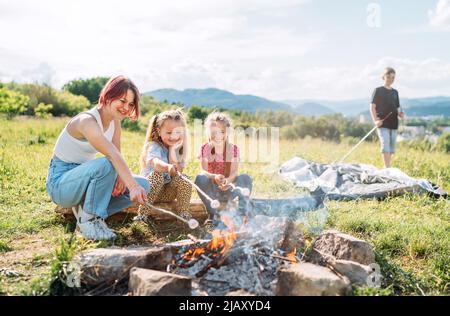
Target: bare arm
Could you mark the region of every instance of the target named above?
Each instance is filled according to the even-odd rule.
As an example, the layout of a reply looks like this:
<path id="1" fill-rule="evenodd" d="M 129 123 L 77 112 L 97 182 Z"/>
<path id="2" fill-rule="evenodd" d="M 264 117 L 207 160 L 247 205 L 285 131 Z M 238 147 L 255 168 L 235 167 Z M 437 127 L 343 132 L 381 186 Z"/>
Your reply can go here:
<path id="1" fill-rule="evenodd" d="M 213 180 L 213 182 L 220 186 L 220 185 L 225 183 L 225 176 L 221 174 L 217 174 L 211 173 L 207 171 L 208 167 L 208 160 L 203 158 L 202 160 L 201 158 L 201 165 L 202 167 L 201 174 L 206 175 L 208 178 Z"/>
<path id="2" fill-rule="evenodd" d="M 119 152 L 121 152 L 121 125 L 120 121 L 116 120 L 114 121 L 115 127 L 114 134 L 112 139 L 112 143 L 115 145 Z"/>
<path id="3" fill-rule="evenodd" d="M 118 119 L 113 122 L 115 128 L 114 133 L 112 139 L 112 143 L 115 145 L 119 152 L 121 152 L 121 123 Z M 123 181 L 119 175 L 116 180 L 116 181 L 112 195 L 114 197 L 121 195 L 121 194 L 125 193 L 126 189 L 126 185 Z"/>
<path id="4" fill-rule="evenodd" d="M 377 116 L 376 111 L 376 105 L 375 103 L 371 103 L 370 108 L 371 116 L 374 123 L 377 127 L 380 127 L 382 124 L 382 120 Z"/>
<path id="5" fill-rule="evenodd" d="M 376 105 L 375 103 L 371 103 L 370 108 L 370 110 L 373 122 L 377 121 L 378 120 L 380 119 L 377 117 L 376 110 Z"/>
<path id="6" fill-rule="evenodd" d="M 185 166 L 185 162 L 183 160 L 182 156 L 176 153 L 179 151 L 179 146 L 174 146 L 169 148 L 169 163 L 175 165 L 176 165 L 178 171 L 182 172 Z"/>
<path id="7" fill-rule="evenodd" d="M 201 159 L 201 168 L 202 166 L 201 174 L 206 175 L 208 178 L 213 179 L 216 175 L 216 174 L 208 172 L 207 170 L 208 168 L 208 163 L 207 159 Z"/>
<path id="8" fill-rule="evenodd" d="M 230 174 L 228 178 L 226 178 L 228 184 L 234 182 L 238 174 L 239 161 L 238 163 L 238 161 L 234 159 L 231 163 L 230 170 Z"/>
<path id="9" fill-rule="evenodd" d="M 134 188 L 140 186 L 133 177 L 131 172 L 128 167 L 120 152 L 112 142 L 108 141 L 101 130 L 97 122 L 93 118 L 85 116 L 87 117 L 81 117 L 77 128 L 80 134 L 82 134 L 96 150 L 103 154 L 106 158 L 110 160 L 118 174 L 122 179 L 130 191 Z"/>
<path id="10" fill-rule="evenodd" d="M 153 158 L 149 162 L 153 169 L 158 172 L 169 172 L 169 169 L 171 165 L 165 162 L 158 158 Z"/>

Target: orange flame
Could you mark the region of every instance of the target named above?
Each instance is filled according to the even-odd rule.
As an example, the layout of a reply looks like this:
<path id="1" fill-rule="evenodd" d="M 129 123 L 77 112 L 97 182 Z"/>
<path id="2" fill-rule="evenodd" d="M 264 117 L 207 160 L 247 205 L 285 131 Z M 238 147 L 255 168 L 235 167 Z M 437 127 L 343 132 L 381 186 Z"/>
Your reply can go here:
<path id="1" fill-rule="evenodd" d="M 226 216 L 222 216 L 222 220 L 229 229 L 230 231 L 229 233 L 223 234 L 222 231 L 213 231 L 213 237 L 211 241 L 204 247 L 196 247 L 198 248 L 188 250 L 185 254 L 183 258 L 185 260 L 192 260 L 207 252 L 212 252 L 214 257 L 216 257 L 227 252 L 233 245 L 237 238 L 236 229 L 230 218 Z"/>
<path id="2" fill-rule="evenodd" d="M 294 250 L 286 255 L 287 259 L 291 262 L 293 263 L 297 262 L 296 253 L 296 249 L 294 249 Z"/>

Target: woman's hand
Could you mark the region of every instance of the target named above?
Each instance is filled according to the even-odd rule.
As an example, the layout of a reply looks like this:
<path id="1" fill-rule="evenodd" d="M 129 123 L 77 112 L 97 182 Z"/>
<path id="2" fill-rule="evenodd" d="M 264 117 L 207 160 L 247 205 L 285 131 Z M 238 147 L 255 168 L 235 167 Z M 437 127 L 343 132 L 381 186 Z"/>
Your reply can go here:
<path id="1" fill-rule="evenodd" d="M 121 176 L 117 176 L 116 180 L 112 194 L 113 198 L 114 197 L 124 194 L 126 190 L 126 186 L 124 182 L 120 177 Z"/>
<path id="2" fill-rule="evenodd" d="M 113 197 L 118 196 L 124 194 L 126 190 L 126 186 L 124 181 L 119 177 L 121 176 L 117 176 L 115 184 L 112 195 Z"/>
<path id="3" fill-rule="evenodd" d="M 147 194 L 144 188 L 139 185 L 137 185 L 128 190 L 130 191 L 130 200 L 133 202 L 135 202 L 142 205 L 145 205 L 147 200 Z"/>

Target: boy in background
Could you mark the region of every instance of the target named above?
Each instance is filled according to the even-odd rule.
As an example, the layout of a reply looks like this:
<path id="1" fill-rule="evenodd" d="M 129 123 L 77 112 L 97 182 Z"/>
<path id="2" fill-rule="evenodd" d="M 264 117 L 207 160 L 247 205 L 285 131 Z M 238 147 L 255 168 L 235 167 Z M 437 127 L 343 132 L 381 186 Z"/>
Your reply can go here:
<path id="1" fill-rule="evenodd" d="M 390 168 L 391 164 L 392 156 L 395 152 L 398 126 L 398 117 L 403 118 L 404 114 L 400 107 L 398 91 L 392 87 L 396 73 L 393 68 L 387 67 L 384 71 L 382 78 L 384 81 L 384 85 L 376 88 L 373 93 L 370 109 L 371 115 L 374 123 L 377 127 L 377 133 L 380 141 L 382 156 L 385 168 Z"/>

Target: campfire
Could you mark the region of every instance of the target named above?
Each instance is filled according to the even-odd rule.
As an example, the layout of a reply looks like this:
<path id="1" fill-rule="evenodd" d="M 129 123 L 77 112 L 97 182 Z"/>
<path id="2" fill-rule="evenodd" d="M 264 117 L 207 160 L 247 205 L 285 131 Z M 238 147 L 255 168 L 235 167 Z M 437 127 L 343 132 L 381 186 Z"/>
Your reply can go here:
<path id="1" fill-rule="evenodd" d="M 104 284 L 115 284 L 120 280 L 129 279 L 129 290 L 132 295 L 228 295 L 232 293 L 243 293 L 247 295 L 269 296 L 276 295 L 348 295 L 352 284 L 365 285 L 372 270 L 368 265 L 374 262 L 375 258 L 371 245 L 352 236 L 335 231 L 324 231 L 309 243 L 305 240 L 303 227 L 306 221 L 311 223 L 311 211 L 298 211 L 299 215 L 294 218 L 290 216 L 273 216 L 274 207 L 260 207 L 263 203 L 258 201 L 252 213 L 243 214 L 234 209 L 228 209 L 220 212 L 221 224 L 205 240 L 189 234 L 188 239 L 156 247 L 132 249 L 95 249 L 82 255 L 79 261 L 83 284 L 100 287 Z M 283 208 L 283 214 L 293 214 L 291 208 Z M 318 213 L 320 222 L 326 209 Z M 283 201 L 284 205 L 288 205 L 289 200 Z"/>
<path id="2" fill-rule="evenodd" d="M 274 218 L 263 216 L 257 216 L 253 218 L 235 218 L 239 215 L 231 213 L 221 215 L 221 219 L 227 228 L 222 230 L 217 229 L 213 231 L 211 240 L 205 243 L 197 240 L 192 236 L 193 244 L 181 248 L 166 271 L 196 279 L 198 293 L 208 295 L 223 295 L 231 291 L 241 289 L 259 295 L 273 295 L 277 270 L 280 266 L 298 262 L 297 249 L 304 240 L 299 238 L 297 245 L 289 245 L 285 241 L 289 238 L 287 228 L 288 222 L 280 218 Z M 237 223 L 241 223 L 240 227 Z"/>
<path id="3" fill-rule="evenodd" d="M 182 259 L 186 261 L 191 262 L 198 259 L 203 256 L 204 257 L 209 254 L 208 258 L 212 259 L 217 258 L 224 254 L 228 252 L 228 251 L 233 245 L 237 238 L 237 234 L 235 232 L 231 232 L 223 235 L 215 233 L 215 235 L 210 242 L 204 247 L 198 246 L 193 249 L 188 250 L 184 255 Z"/>

